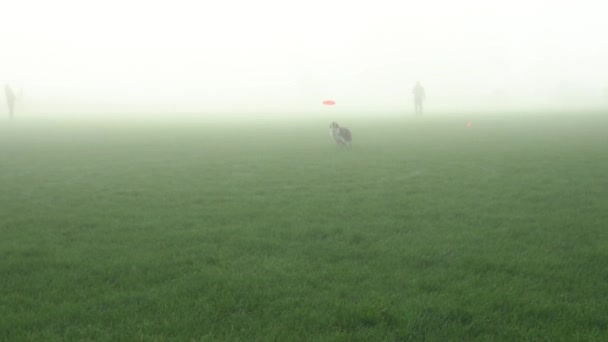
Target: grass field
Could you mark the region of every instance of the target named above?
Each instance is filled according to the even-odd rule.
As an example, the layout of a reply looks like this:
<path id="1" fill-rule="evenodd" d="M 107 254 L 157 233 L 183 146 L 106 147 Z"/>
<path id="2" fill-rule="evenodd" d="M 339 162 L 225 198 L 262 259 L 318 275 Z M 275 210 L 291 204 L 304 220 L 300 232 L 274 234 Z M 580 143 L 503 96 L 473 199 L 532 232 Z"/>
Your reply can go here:
<path id="1" fill-rule="evenodd" d="M 341 117 L 338 121 L 352 129 L 354 140 L 352 149 L 339 149 L 329 138 L 326 118 L 234 121 L 208 120 L 51 120 L 2 122 L 0 128 L 0 341 L 71 341 L 75 340 L 124 341 L 406 341 L 491 340 L 598 341 L 608 339 L 608 113 L 519 114 L 486 116 L 430 115 L 422 117 Z"/>

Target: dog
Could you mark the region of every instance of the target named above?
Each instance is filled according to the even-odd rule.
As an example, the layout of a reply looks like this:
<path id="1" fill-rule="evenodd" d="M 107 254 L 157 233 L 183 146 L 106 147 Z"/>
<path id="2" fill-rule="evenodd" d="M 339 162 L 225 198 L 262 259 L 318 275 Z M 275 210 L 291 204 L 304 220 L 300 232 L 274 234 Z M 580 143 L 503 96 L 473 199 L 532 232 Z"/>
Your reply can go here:
<path id="1" fill-rule="evenodd" d="M 332 122 L 329 126 L 329 133 L 331 137 L 335 140 L 338 145 L 350 147 L 352 142 L 352 137 L 351 133 L 349 129 L 345 127 L 340 127 L 337 122 Z"/>

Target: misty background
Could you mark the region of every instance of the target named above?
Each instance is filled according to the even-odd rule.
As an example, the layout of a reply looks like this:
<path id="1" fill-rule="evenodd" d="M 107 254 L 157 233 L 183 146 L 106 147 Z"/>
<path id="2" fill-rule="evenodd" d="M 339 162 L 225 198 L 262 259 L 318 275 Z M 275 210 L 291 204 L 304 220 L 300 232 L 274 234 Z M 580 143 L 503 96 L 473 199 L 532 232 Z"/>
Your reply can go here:
<path id="1" fill-rule="evenodd" d="M 426 110 L 430 112 L 587 109 L 605 108 L 608 104 L 608 5 L 603 1 L 424 1 L 415 2 L 382 0 L 348 1 L 324 0 L 294 1 L 268 0 L 180 1 L 80 1 L 68 0 L 46 1 L 20 0 L 3 4 L 0 25 L 0 84 L 9 84 L 24 100 L 26 115 L 120 113 L 167 113 L 186 112 L 206 114 L 221 113 L 322 113 L 329 110 L 320 103 L 326 99 L 336 100 L 335 111 L 412 113 L 413 109 L 412 86 L 419 80 L 427 92 Z M 7 111 L 3 93 L 1 113 Z"/>

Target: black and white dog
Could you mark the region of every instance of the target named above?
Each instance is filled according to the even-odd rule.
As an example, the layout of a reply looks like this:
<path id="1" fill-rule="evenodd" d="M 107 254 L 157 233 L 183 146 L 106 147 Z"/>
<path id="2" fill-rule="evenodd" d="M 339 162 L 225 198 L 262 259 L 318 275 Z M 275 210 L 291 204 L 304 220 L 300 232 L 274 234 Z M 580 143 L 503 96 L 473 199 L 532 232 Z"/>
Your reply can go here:
<path id="1" fill-rule="evenodd" d="M 329 133 L 331 137 L 335 140 L 338 145 L 350 147 L 352 142 L 352 138 L 350 130 L 344 127 L 340 127 L 337 122 L 332 122 L 329 127 Z"/>

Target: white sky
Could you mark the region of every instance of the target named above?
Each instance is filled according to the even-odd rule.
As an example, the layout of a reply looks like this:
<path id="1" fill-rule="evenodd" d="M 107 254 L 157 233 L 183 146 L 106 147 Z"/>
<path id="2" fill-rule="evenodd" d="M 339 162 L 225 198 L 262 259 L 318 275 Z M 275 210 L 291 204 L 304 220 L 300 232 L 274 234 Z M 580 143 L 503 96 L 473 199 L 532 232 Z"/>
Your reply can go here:
<path id="1" fill-rule="evenodd" d="M 88 113 L 142 111 L 240 112 L 305 112 L 326 110 L 319 104 L 325 99 L 337 100 L 336 108 L 349 111 L 413 111 L 411 87 L 419 79 L 425 87 L 428 96 L 427 107 L 433 110 L 524 108 L 601 105 L 608 82 L 608 1 L 513 0 L 509 1 L 471 0 L 452 1 L 330 0 L 203 0 L 199 1 L 59 0 L 48 1 L 18 0 L 2 4 L 0 26 L 0 81 L 24 91 L 28 108 L 37 112 L 71 112 Z"/>

